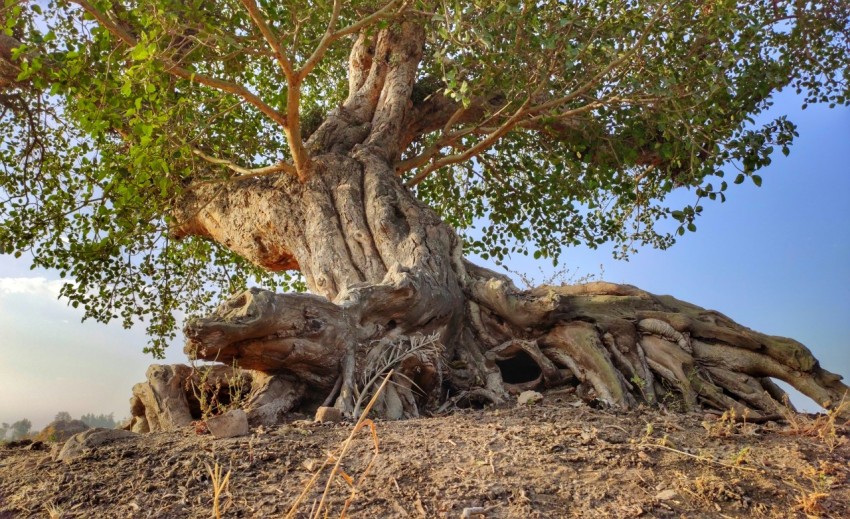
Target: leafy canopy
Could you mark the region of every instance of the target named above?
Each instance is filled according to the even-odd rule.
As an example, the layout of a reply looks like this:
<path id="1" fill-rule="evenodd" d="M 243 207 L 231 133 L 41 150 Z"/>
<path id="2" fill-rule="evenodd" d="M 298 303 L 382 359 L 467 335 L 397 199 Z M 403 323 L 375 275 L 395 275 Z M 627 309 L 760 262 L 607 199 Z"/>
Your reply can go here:
<path id="1" fill-rule="evenodd" d="M 398 20 L 415 20 L 426 28 L 426 42 L 410 106 L 450 106 L 453 119 L 421 127 L 403 151 L 396 168 L 410 187 L 464 235 L 468 251 L 501 261 L 518 252 L 556 260 L 564 245 L 616 243 L 618 254 L 627 254 L 636 242 L 667 248 L 678 234 L 693 230 L 704 200 L 724 200 L 730 183 L 762 182 L 757 170 L 769 164 L 776 149 L 788 154 L 796 127 L 783 117 L 757 128 L 753 118 L 770 106 L 773 91 L 793 87 L 808 103 L 849 104 L 850 4 L 842 0 L 576 1 L 463 0 L 334 2 L 330 0 L 260 1 L 150 0 L 4 1 L 0 42 L 0 198 L 0 252 L 31 256 L 34 266 L 54 268 L 73 279 L 62 294 L 97 320 L 122 319 L 126 326 L 147 315 L 153 353 L 160 354 L 176 326 L 176 312 L 196 312 L 251 280 L 273 288 L 304 288 L 298 276 L 266 274 L 217 244 L 197 239 L 172 240 L 170 209 L 189 182 L 225 182 L 237 175 L 300 172 L 301 143 L 347 95 L 347 59 L 357 34 L 399 29 Z M 694 191 L 696 202 L 684 208 L 668 208 L 664 198 L 678 187 Z M 672 234 L 655 225 L 669 217 L 678 222 Z"/>

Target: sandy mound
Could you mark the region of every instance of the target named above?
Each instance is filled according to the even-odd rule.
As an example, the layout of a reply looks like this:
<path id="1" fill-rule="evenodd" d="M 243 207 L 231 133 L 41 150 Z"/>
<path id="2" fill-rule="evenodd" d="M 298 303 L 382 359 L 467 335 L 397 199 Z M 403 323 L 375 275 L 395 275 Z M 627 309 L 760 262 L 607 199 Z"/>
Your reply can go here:
<path id="1" fill-rule="evenodd" d="M 460 411 L 448 416 L 376 424 L 381 450 L 350 508 L 350 517 L 484 517 L 488 518 L 577 517 L 780 517 L 815 515 L 850 518 L 850 448 L 847 425 L 809 417 L 787 424 L 743 424 L 699 414 L 682 415 L 646 410 L 623 413 L 591 409 L 580 403 L 549 397 L 542 404 L 498 410 Z M 48 508 L 65 517 L 210 517 L 213 509 L 213 487 L 207 467 L 218 463 L 231 477 L 220 499 L 224 517 L 282 517 L 330 452 L 336 452 L 351 430 L 351 424 L 317 424 L 302 420 L 275 428 L 254 430 L 251 436 L 218 441 L 189 427 L 176 432 L 140 435 L 98 447 L 67 463 L 53 461 L 49 453 L 24 447 L 0 449 L 0 517 L 44 517 Z M 359 432 L 341 466 L 356 483 L 375 449 L 367 427 Z M 341 477 L 330 484 L 330 517 L 337 517 L 351 491 Z M 306 517 L 325 487 L 327 468 L 304 500 L 299 517 Z"/>

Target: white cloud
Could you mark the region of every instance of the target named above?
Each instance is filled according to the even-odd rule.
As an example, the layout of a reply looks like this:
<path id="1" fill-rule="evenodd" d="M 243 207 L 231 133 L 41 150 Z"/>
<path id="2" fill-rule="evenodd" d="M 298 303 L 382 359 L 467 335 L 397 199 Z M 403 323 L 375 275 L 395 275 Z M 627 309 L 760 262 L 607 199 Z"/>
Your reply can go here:
<path id="1" fill-rule="evenodd" d="M 54 299 L 58 298 L 61 288 L 66 282 L 63 280 L 49 280 L 44 277 L 0 277 L 0 297 L 21 294 L 50 296 Z"/>

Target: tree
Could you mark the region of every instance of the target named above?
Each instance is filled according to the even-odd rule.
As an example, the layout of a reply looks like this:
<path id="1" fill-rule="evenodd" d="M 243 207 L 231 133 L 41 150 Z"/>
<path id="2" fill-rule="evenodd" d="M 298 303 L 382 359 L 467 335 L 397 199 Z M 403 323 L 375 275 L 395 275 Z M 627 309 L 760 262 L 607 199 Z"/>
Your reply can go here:
<path id="1" fill-rule="evenodd" d="M 3 422 L 0 426 L 0 441 L 1 441 L 5 440 L 7 432 L 9 431 L 10 427 L 8 423 Z"/>
<path id="2" fill-rule="evenodd" d="M 65 411 L 61 411 L 56 414 L 54 418 L 54 421 L 64 421 L 69 422 L 73 420 L 73 419 L 69 413 Z"/>
<path id="3" fill-rule="evenodd" d="M 399 370 L 378 407 L 389 417 L 415 414 L 428 398 L 503 402 L 510 390 L 571 383 L 613 406 L 676 399 L 685 410 L 700 404 L 766 416 L 778 411 L 783 394 L 770 378 L 785 380 L 819 402 L 837 402 L 848 389 L 798 342 L 752 332 L 717 313 L 631 287 L 600 283 L 519 291 L 507 278 L 462 259 L 470 251 L 502 262 L 519 253 L 557 260 L 562 244 L 614 245 L 625 256 L 636 242 L 665 248 L 694 226 L 706 200 L 724 200 L 730 183 L 761 182 L 758 172 L 779 149 L 787 155 L 796 129 L 784 116 L 759 128 L 751 124 L 779 88 L 794 88 L 810 103 L 848 104 L 849 5 L 841 0 L 797 1 L 501 1 L 272 2 L 71 1 L 11 4 L 0 46 L 4 135 L 0 248 L 72 277 L 61 293 L 93 319 L 150 319 L 151 351 L 158 355 L 176 328 L 175 312 L 201 313 L 223 294 L 238 292 L 252 279 L 270 289 L 307 287 L 313 295 L 250 290 L 236 294 L 210 316 L 186 323 L 187 354 L 271 373 L 263 391 L 289 394 L 287 407 L 326 398 L 353 415 L 365 382 L 394 365 Z M 697 200 L 682 209 L 667 208 L 664 197 L 675 189 L 691 189 Z M 668 217 L 679 225 L 670 233 L 662 224 Z"/>
<path id="4" fill-rule="evenodd" d="M 32 425 L 31 421 L 27 419 L 21 419 L 11 424 L 10 429 L 12 432 L 11 436 L 11 440 L 17 440 L 24 439 L 29 433 L 31 429 Z"/>
<path id="5" fill-rule="evenodd" d="M 90 427 L 115 428 L 117 424 L 114 419 L 113 413 L 96 415 L 92 413 L 82 415 L 81 420 L 83 422 Z"/>

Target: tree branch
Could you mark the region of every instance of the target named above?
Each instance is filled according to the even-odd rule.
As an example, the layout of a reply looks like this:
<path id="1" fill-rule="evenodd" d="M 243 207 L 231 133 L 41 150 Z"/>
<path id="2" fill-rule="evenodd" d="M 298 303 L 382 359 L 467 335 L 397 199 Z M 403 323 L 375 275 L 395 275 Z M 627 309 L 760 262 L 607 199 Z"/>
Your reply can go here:
<path id="1" fill-rule="evenodd" d="M 340 30 L 337 34 L 341 37 L 345 35 L 355 33 L 377 21 L 384 18 L 393 6 L 399 3 L 399 0 L 392 0 L 381 9 L 345 28 Z M 402 4 L 397 12 L 398 15 L 406 6 L 410 4 L 410 0 L 405 0 Z"/>
<path id="2" fill-rule="evenodd" d="M 154 58 L 164 65 L 167 72 L 179 78 L 198 83 L 211 88 L 238 96 L 259 110 L 275 122 L 279 124 L 289 136 L 289 123 L 288 118 L 267 104 L 255 94 L 249 91 L 245 86 L 235 83 L 192 72 L 178 65 L 169 59 L 164 57 Z M 86 0 L 72 0 L 98 21 L 98 23 L 129 47 L 135 47 L 138 43 L 135 37 L 119 25 L 110 20 L 105 13 L 101 12 Z M 289 140 L 290 147 L 292 148 L 293 141 Z M 299 178 L 302 170 L 298 167 Z M 296 156 L 293 149 L 293 156 Z"/>
<path id="3" fill-rule="evenodd" d="M 410 187 L 417 185 L 432 172 L 442 167 L 468 160 L 478 155 L 493 145 L 502 137 L 515 128 L 532 123 L 542 117 L 543 112 L 556 109 L 582 96 L 599 84 L 602 78 L 630 60 L 637 51 L 642 48 L 651 29 L 662 15 L 663 10 L 659 8 L 644 28 L 634 46 L 600 70 L 589 79 L 566 95 L 545 101 L 531 107 L 527 106 L 545 89 L 543 84 L 537 89 L 536 93 L 528 98 L 521 109 L 500 126 L 495 128 L 484 128 L 486 122 L 480 122 L 469 129 L 451 134 L 446 133 L 453 124 L 462 120 L 465 113 L 480 113 L 484 110 L 462 110 L 460 106 L 451 111 L 443 107 L 441 111 L 443 116 L 450 114 L 443 127 L 444 135 L 435 144 L 418 156 L 401 162 L 395 166 L 398 174 L 421 166 L 437 154 L 440 149 L 464 135 L 483 130 L 489 133 L 486 137 L 462 153 L 449 155 L 435 161 L 414 176 L 406 185 Z M 605 99 L 595 101 L 578 108 L 557 114 L 547 114 L 548 118 L 567 119 L 612 101 L 624 102 L 623 98 L 612 96 Z M 493 120 L 495 116 L 489 116 L 488 121 Z"/>
<path id="4" fill-rule="evenodd" d="M 330 20 L 323 36 L 316 48 L 304 64 L 298 71 L 296 75 L 299 82 L 306 78 L 316 65 L 323 57 L 329 47 L 335 40 L 339 38 L 334 32 L 335 27 L 341 10 L 341 0 L 335 0 L 332 11 Z"/>
<path id="5" fill-rule="evenodd" d="M 281 162 L 275 165 L 252 169 L 242 167 L 227 159 L 216 158 L 205 153 L 196 147 L 191 150 L 193 154 L 212 164 L 224 166 L 229 169 L 240 174 L 242 177 L 249 176 L 263 176 L 281 172 L 285 172 L 293 175 L 297 174 L 295 167 L 287 163 Z"/>
<path id="6" fill-rule="evenodd" d="M 275 54 L 275 57 L 285 75 L 287 82 L 291 86 L 294 81 L 295 76 L 292 65 L 285 53 L 281 43 L 269 25 L 264 20 L 259 8 L 254 0 L 241 0 L 254 24 L 260 31 L 264 39 L 272 48 Z"/>
<path id="7" fill-rule="evenodd" d="M 486 137 L 462 153 L 450 155 L 437 160 L 419 172 L 416 176 L 405 184 L 409 187 L 415 186 L 427 177 L 431 172 L 448 165 L 466 161 L 476 156 L 487 149 L 512 129 L 521 121 L 524 116 L 533 96 L 530 96 L 517 111 L 506 122 L 496 129 Z"/>
<path id="8" fill-rule="evenodd" d="M 300 88 L 303 77 L 300 72 L 294 71 L 291 61 L 287 58 L 281 43 L 269 25 L 265 22 L 259 8 L 254 0 L 241 0 L 254 24 L 260 31 L 266 41 L 272 48 L 285 77 L 287 84 L 287 105 L 286 122 L 284 129 L 299 179 L 303 182 L 310 177 L 310 161 L 309 156 L 303 144 L 300 121 L 300 101 L 301 93 Z M 334 22 L 338 13 L 336 2 L 333 17 Z"/>

